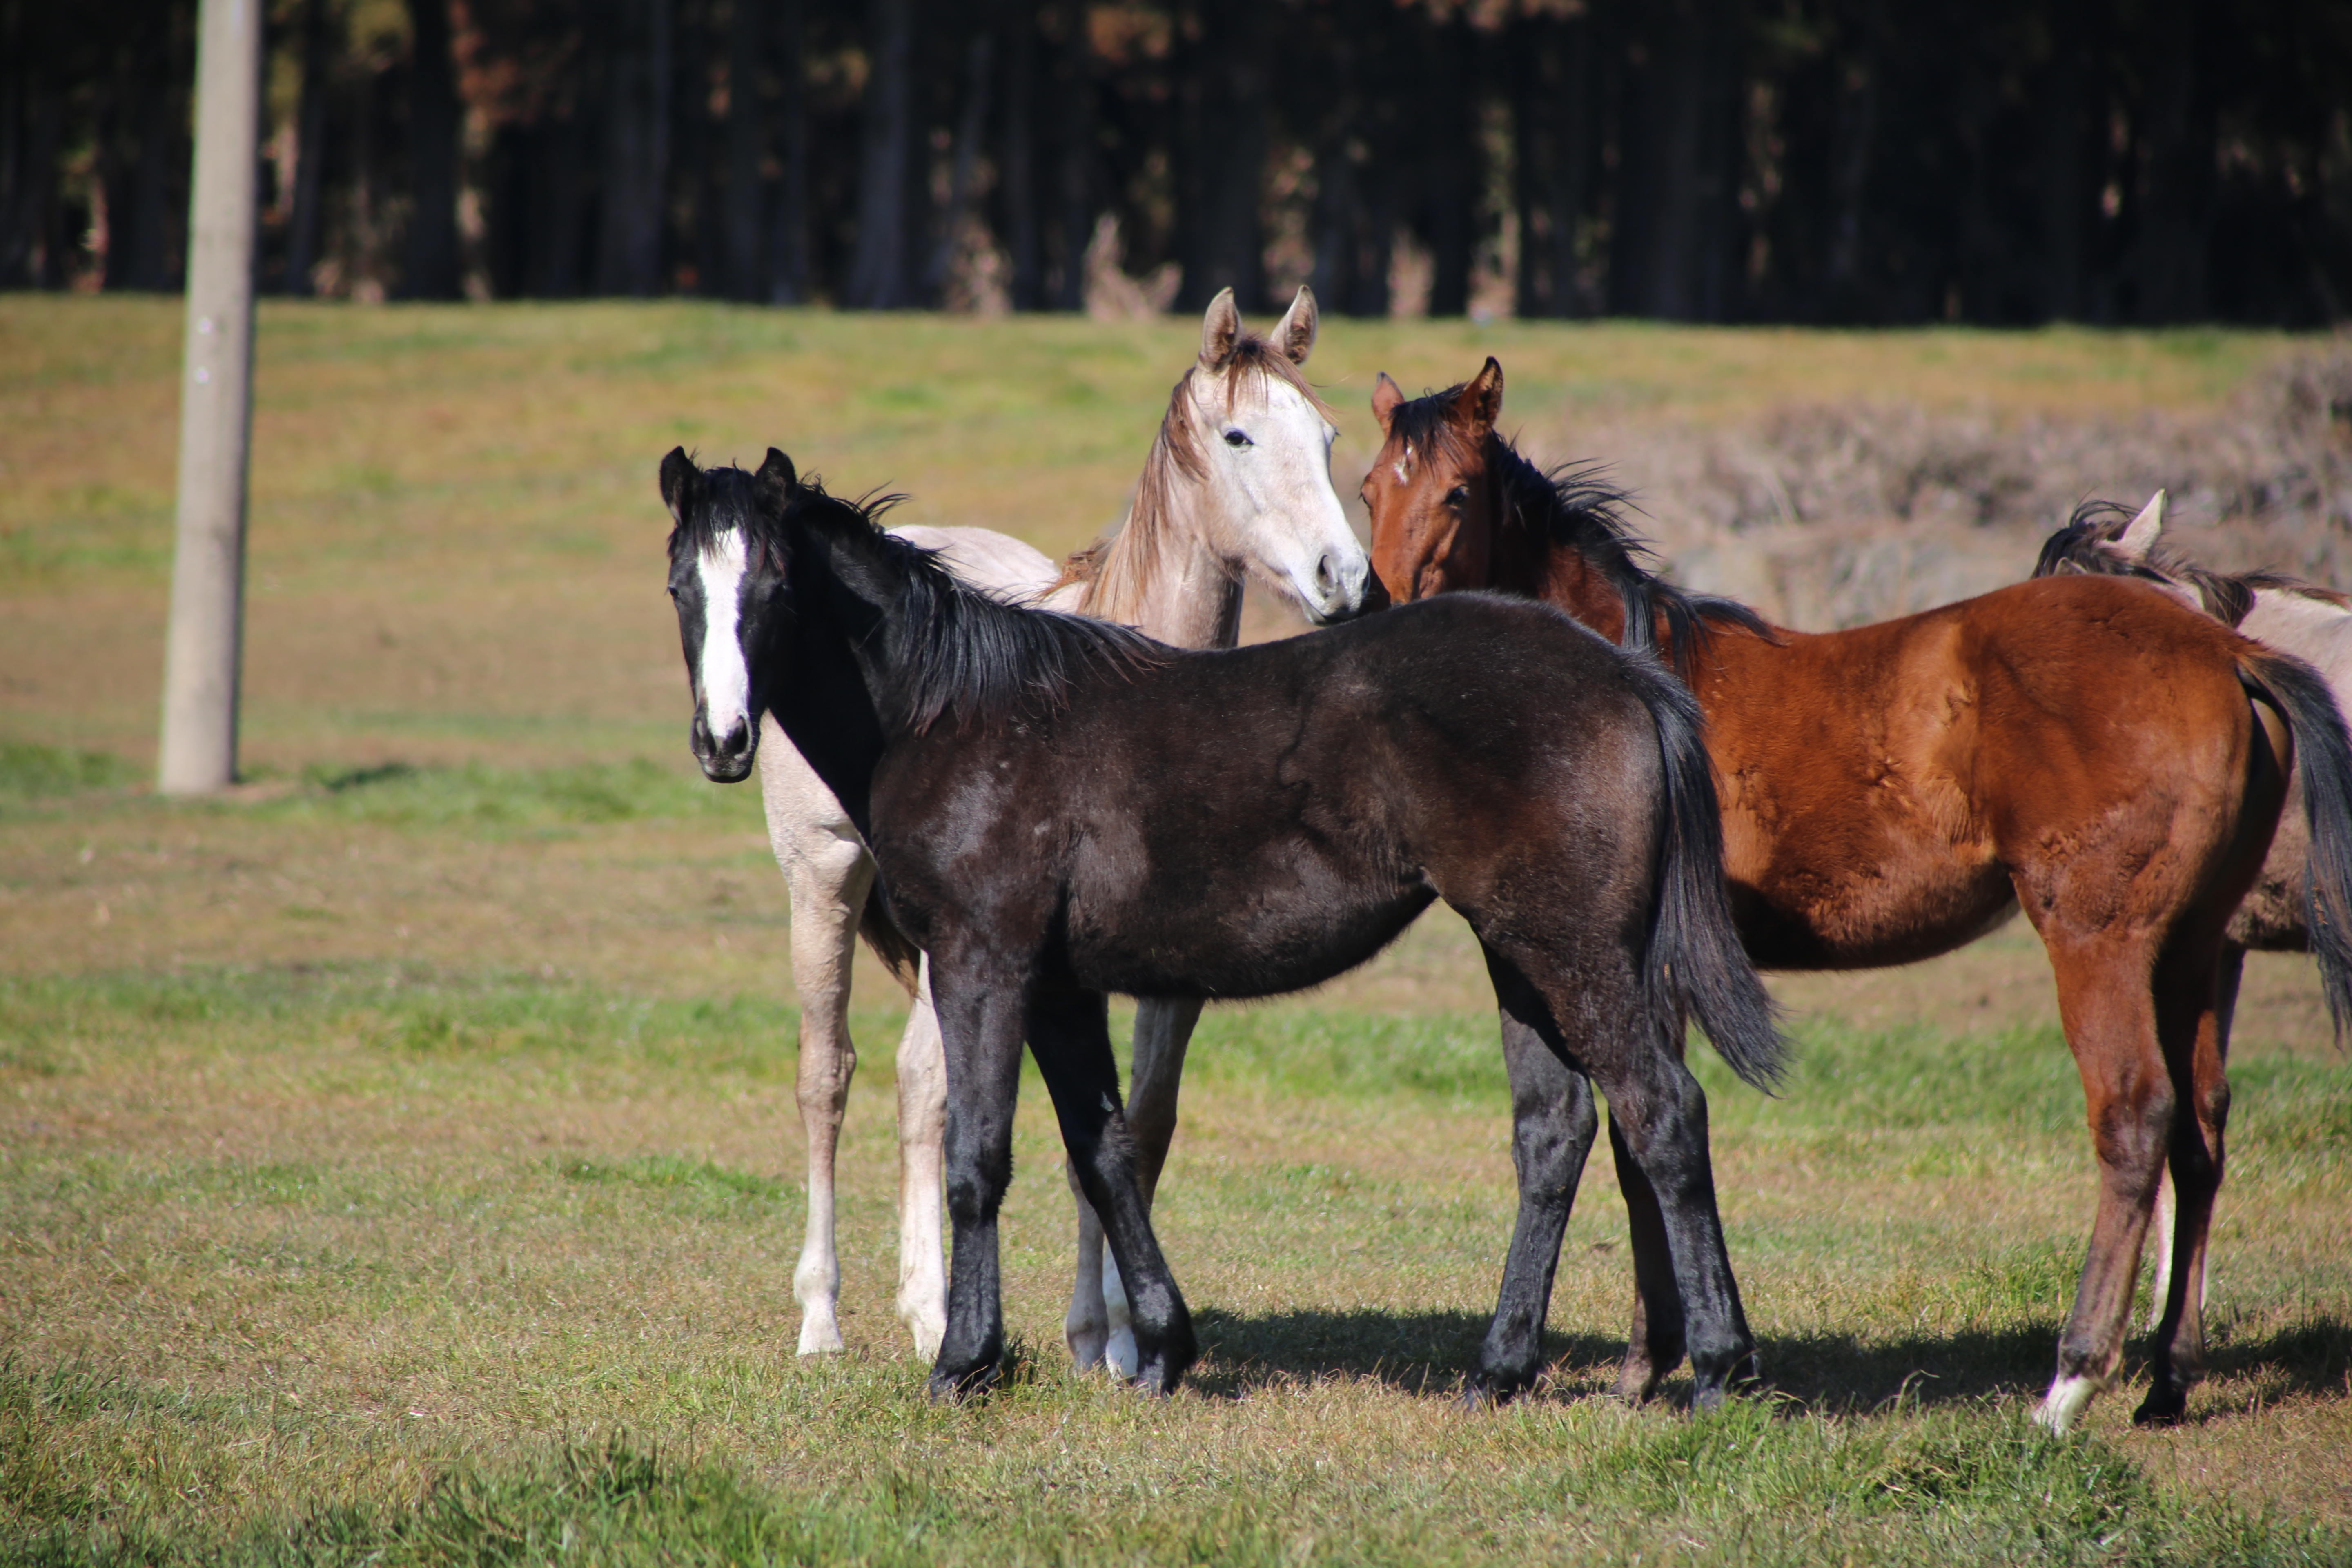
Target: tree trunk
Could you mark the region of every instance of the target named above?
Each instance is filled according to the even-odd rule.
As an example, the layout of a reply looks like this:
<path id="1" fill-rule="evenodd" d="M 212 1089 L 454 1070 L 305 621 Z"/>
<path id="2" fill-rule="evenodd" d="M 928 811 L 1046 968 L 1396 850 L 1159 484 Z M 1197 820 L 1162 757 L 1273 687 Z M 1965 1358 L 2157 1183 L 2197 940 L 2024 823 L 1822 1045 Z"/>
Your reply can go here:
<path id="1" fill-rule="evenodd" d="M 1232 288 L 1245 312 L 1265 309 L 1259 206 L 1265 154 L 1272 33 L 1271 8 L 1255 0 L 1202 0 L 1201 36 L 1192 56 L 1198 95 L 1182 189 L 1190 197 L 1191 211 L 1181 222 L 1182 274 L 1180 307 L 1202 310 L 1221 289 Z"/>
<path id="2" fill-rule="evenodd" d="M 866 86 L 857 232 L 845 302 L 854 309 L 899 310 L 914 303 L 908 268 L 909 184 L 915 163 L 911 0 L 873 0 L 869 7 L 868 44 L 871 65 Z"/>
<path id="3" fill-rule="evenodd" d="M 1467 310 L 1480 181 L 1475 141 L 1473 39 L 1466 16 L 1457 16 L 1439 26 L 1434 40 L 1428 132 L 1430 144 L 1423 198 L 1433 266 L 1427 312 L 1433 317 L 1461 316 Z"/>
<path id="4" fill-rule="evenodd" d="M 944 303 L 955 260 L 972 206 L 982 142 L 989 123 L 990 89 L 993 80 L 993 38 L 987 30 L 976 32 L 968 45 L 963 101 L 958 127 L 947 206 L 940 217 L 925 280 L 926 301 L 935 306 Z"/>
<path id="5" fill-rule="evenodd" d="M 284 291 L 304 298 L 313 293 L 312 270 L 319 258 L 326 163 L 328 79 L 331 63 L 326 0 L 306 0 L 301 21 L 301 77 L 296 122 L 297 163 L 288 229 Z"/>
<path id="6" fill-rule="evenodd" d="M 419 300 L 452 300 L 460 296 L 461 269 L 457 219 L 459 173 L 458 106 L 452 61 L 449 0 L 408 0 L 414 50 L 411 78 L 410 158 L 414 207 L 410 226 L 403 295 Z"/>
<path id="7" fill-rule="evenodd" d="M 1064 116 L 1061 128 L 1059 246 L 1055 260 L 1057 273 L 1056 305 L 1066 311 L 1085 309 L 1085 257 L 1095 216 L 1093 80 L 1090 41 L 1087 32 L 1087 7 L 1081 0 L 1067 0 L 1064 6 L 1063 95 Z"/>
<path id="8" fill-rule="evenodd" d="M 1005 236 L 1011 259 L 1010 300 L 1016 310 L 1035 310 L 1045 305 L 1036 185 L 1034 126 L 1034 18 L 1029 0 L 1004 0 L 999 10 L 1007 51 L 1005 93 L 1003 184 Z"/>
<path id="9" fill-rule="evenodd" d="M 1355 50 L 1346 37 L 1331 39 L 1328 70 L 1333 106 L 1316 151 L 1317 191 L 1310 228 L 1315 261 L 1309 283 L 1326 310 L 1345 310 L 1355 294 L 1360 257 L 1357 230 L 1360 214 L 1358 175 L 1352 150 L 1360 110 L 1355 86 Z"/>
<path id="10" fill-rule="evenodd" d="M 804 0 L 782 0 L 780 6 L 782 37 L 779 146 L 781 169 L 775 210 L 775 226 L 769 251 L 769 300 L 774 304 L 793 304 L 809 299 L 813 287 L 809 253 L 807 100 Z"/>
<path id="11" fill-rule="evenodd" d="M 729 153 L 726 199 L 727 274 L 722 283 L 727 296 L 745 300 L 760 298 L 763 278 L 760 253 L 764 217 L 760 164 L 763 141 L 760 100 L 760 65 L 766 36 L 767 11 L 764 0 L 732 0 L 729 38 Z"/>
<path id="12" fill-rule="evenodd" d="M 1577 16 L 1554 24 L 1559 44 L 1559 79 L 1551 106 L 1551 138 L 1548 191 L 1551 224 L 1546 258 L 1550 270 L 1549 300 L 1552 315 L 1565 317 L 1585 314 L 1586 307 L 1580 289 L 1580 240 L 1590 199 L 1591 174 L 1595 162 L 1593 143 L 1592 25 L 1588 16 Z M 1522 247 L 1529 245 L 1523 232 Z"/>
<path id="13" fill-rule="evenodd" d="M 2136 260 L 2139 320 L 2150 325 L 2199 320 L 2205 312 L 2207 227 L 2215 159 L 2213 117 L 2199 79 L 2200 7 L 2197 0 L 2159 0 L 2148 20 L 2149 53 L 2142 114 L 2147 127 L 2144 190 Z"/>
<path id="14" fill-rule="evenodd" d="M 596 280 L 599 293 L 646 297 L 658 290 L 666 231 L 672 48 L 670 0 L 622 0 L 621 23 L 606 61 L 603 208 Z"/>

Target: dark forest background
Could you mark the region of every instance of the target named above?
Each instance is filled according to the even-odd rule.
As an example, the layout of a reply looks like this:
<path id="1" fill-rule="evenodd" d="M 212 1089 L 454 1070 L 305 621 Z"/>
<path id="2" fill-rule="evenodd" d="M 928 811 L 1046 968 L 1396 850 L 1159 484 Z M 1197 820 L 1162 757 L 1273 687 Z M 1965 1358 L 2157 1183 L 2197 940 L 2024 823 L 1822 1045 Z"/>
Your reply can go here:
<path id="1" fill-rule="evenodd" d="M 268 0 L 262 281 L 281 293 L 434 299 L 687 295 L 866 308 L 1189 310 L 1228 284 L 1255 310 L 1305 279 L 1339 313 L 1630 315 L 1688 321 L 2334 323 L 2352 300 L 2352 4 L 2331 0 Z M 0 0 L 0 287 L 172 290 L 184 265 L 195 0 Z"/>

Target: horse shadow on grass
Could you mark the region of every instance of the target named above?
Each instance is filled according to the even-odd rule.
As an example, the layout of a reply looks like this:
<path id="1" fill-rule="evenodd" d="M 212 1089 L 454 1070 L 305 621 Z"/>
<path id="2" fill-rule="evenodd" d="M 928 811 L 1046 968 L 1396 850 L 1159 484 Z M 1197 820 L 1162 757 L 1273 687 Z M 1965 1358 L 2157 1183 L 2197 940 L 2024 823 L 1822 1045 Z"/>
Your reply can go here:
<path id="1" fill-rule="evenodd" d="M 1335 1379 L 1369 1379 L 1417 1396 L 1458 1397 L 1488 1325 L 1486 1316 L 1465 1311 L 1302 1310 L 1251 1314 L 1204 1307 L 1193 1318 L 1204 1357 L 1187 1383 L 1209 1397 L 1240 1398 L 1262 1389 Z M 2061 1323 L 2054 1320 L 2019 1327 L 1884 1339 L 1833 1333 L 1766 1335 L 1759 1343 L 1768 1389 L 1801 1408 L 1823 1411 L 1872 1409 L 1895 1403 L 1924 1407 L 2042 1394 L 2051 1375 Z M 2258 1405 L 2295 1395 L 2352 1393 L 2352 1320 L 2324 1314 L 2263 1330 L 2236 1330 L 2223 1322 L 2208 1345 L 2208 1379 L 2249 1386 Z M 1547 1373 L 1530 1397 L 1567 1401 L 1604 1394 L 1612 1387 L 1625 1342 L 1601 1333 L 1546 1333 Z M 2144 1338 L 2128 1342 L 2122 1384 L 2145 1377 Z M 1668 1402 L 1686 1402 L 1690 1390 L 1687 1367 L 1663 1392 Z"/>

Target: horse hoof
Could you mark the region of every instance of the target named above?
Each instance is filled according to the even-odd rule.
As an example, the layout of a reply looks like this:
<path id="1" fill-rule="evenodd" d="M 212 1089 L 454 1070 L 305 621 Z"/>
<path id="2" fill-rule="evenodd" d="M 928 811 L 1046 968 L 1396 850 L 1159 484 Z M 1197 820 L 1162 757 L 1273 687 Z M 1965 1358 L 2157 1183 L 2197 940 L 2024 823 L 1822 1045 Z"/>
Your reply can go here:
<path id="1" fill-rule="evenodd" d="M 1513 1402 L 1531 1386 L 1536 1379 L 1530 1374 L 1512 1374 L 1482 1373 L 1473 1374 L 1465 1384 L 1461 1401 L 1464 1410 L 1479 1410 L 1500 1407 Z"/>
<path id="2" fill-rule="evenodd" d="M 1002 1368 L 997 1363 L 990 1362 L 961 1373 L 953 1373 L 943 1368 L 935 1370 L 927 1381 L 927 1394 L 935 1403 L 955 1404 L 983 1396 L 992 1391 L 1002 1380 Z"/>
<path id="3" fill-rule="evenodd" d="M 2169 1427 L 2180 1425 L 2185 1418 L 2186 1404 L 2185 1391 L 2160 1387 L 2152 1390 L 2132 1417 L 2135 1426 L 2153 1427 Z"/>
<path id="4" fill-rule="evenodd" d="M 1084 1373 L 1104 1365 L 1107 1361 L 1108 1337 L 1100 1328 L 1069 1329 L 1066 1327 L 1066 1342 L 1069 1346 L 1075 1370 Z"/>
<path id="5" fill-rule="evenodd" d="M 1139 1369 L 1129 1382 L 1129 1385 L 1139 1394 L 1155 1398 L 1171 1397 L 1181 1384 L 1183 1373 L 1181 1369 L 1161 1362 L 1153 1362 Z"/>
<path id="6" fill-rule="evenodd" d="M 1140 1357 L 1133 1333 L 1128 1327 L 1122 1326 L 1113 1331 L 1097 1359 L 1099 1363 L 1107 1363 L 1118 1377 L 1132 1379 L 1139 1375 Z"/>

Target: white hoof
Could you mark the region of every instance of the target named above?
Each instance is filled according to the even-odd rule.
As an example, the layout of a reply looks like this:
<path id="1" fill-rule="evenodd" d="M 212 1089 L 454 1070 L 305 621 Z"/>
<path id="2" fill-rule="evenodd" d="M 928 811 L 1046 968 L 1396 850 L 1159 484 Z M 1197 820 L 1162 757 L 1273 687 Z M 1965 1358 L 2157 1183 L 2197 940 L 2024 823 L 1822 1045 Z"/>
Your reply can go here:
<path id="1" fill-rule="evenodd" d="M 798 1355 L 804 1356 L 842 1352 L 845 1348 L 834 1312 L 813 1310 L 804 1313 L 798 1346 Z"/>
<path id="2" fill-rule="evenodd" d="M 1103 1359 L 1119 1380 L 1132 1381 L 1136 1375 L 1139 1365 L 1139 1354 L 1131 1329 L 1122 1323 L 1110 1333 Z"/>
<path id="3" fill-rule="evenodd" d="M 901 1305 L 898 1316 L 911 1335 L 917 1357 L 926 1362 L 936 1361 L 944 1335 L 944 1311 L 927 1304 L 918 1307 Z"/>
<path id="4" fill-rule="evenodd" d="M 2033 1414 L 2033 1420 L 2055 1436 L 2066 1436 L 2092 1399 L 2100 1390 L 2101 1384 L 2092 1379 L 2080 1376 L 2063 1376 L 2054 1380 L 2043 1400 Z"/>

